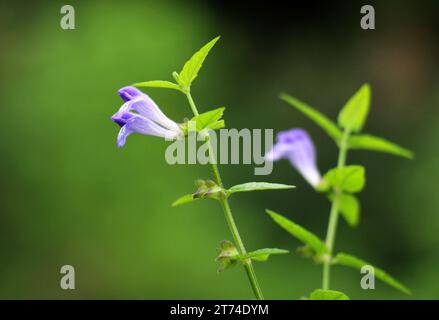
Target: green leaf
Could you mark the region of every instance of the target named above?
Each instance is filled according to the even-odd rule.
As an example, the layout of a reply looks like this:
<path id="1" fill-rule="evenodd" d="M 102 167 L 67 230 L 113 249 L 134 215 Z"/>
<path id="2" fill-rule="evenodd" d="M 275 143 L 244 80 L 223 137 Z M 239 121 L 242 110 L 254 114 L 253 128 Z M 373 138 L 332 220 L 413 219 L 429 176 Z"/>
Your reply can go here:
<path id="1" fill-rule="evenodd" d="M 320 191 L 328 191 L 331 187 L 340 191 L 344 191 L 350 193 L 360 192 L 364 188 L 365 182 L 365 171 L 364 167 L 357 165 L 351 165 L 332 169 L 327 172 L 324 177 L 323 180 L 317 188 Z"/>
<path id="2" fill-rule="evenodd" d="M 369 111 L 370 105 L 371 96 L 370 87 L 368 84 L 364 84 L 348 101 L 342 109 L 339 114 L 338 118 L 338 122 L 341 127 L 349 129 L 353 132 L 357 132 L 361 131 L 363 127 Z"/>
<path id="3" fill-rule="evenodd" d="M 172 204 L 173 207 L 177 206 L 190 202 L 194 201 L 200 198 L 194 198 L 194 194 L 188 194 L 179 198 L 175 201 Z"/>
<path id="4" fill-rule="evenodd" d="M 360 270 L 364 265 L 368 265 L 372 266 L 371 264 L 354 256 L 344 253 L 338 253 L 333 260 L 333 264 L 337 264 L 346 266 Z M 401 291 L 406 294 L 411 294 L 411 291 L 406 287 L 395 279 L 389 275 L 383 270 L 373 266 L 375 273 L 376 278 L 377 278 L 395 288 L 396 289 Z"/>
<path id="5" fill-rule="evenodd" d="M 409 150 L 399 146 L 396 144 L 379 137 L 371 135 L 366 134 L 360 135 L 351 136 L 349 140 L 349 149 L 362 149 L 383 152 L 411 159 L 415 158 L 413 152 Z"/>
<path id="6" fill-rule="evenodd" d="M 309 245 L 318 255 L 323 254 L 329 251 L 323 241 L 321 240 L 314 234 L 297 224 L 279 214 L 267 209 L 266 211 L 274 221 L 293 236 L 305 244 Z"/>
<path id="7" fill-rule="evenodd" d="M 318 125 L 338 144 L 341 139 L 342 133 L 335 123 L 328 118 L 324 115 L 310 106 L 299 100 L 289 95 L 285 94 L 281 94 L 281 99 L 301 112 Z"/>
<path id="8" fill-rule="evenodd" d="M 181 91 L 181 90 L 180 86 L 172 82 L 166 81 L 157 80 L 155 81 L 149 81 L 138 83 L 133 84 L 133 86 L 138 87 L 145 87 L 160 88 L 164 88 L 173 89 Z"/>
<path id="9" fill-rule="evenodd" d="M 193 117 L 190 121 L 192 121 L 196 122 L 196 131 L 200 131 L 207 128 L 214 130 L 213 128 L 225 127 L 224 126 L 224 120 L 219 121 L 223 115 L 225 108 L 221 107 L 198 115 L 198 116 Z"/>
<path id="10" fill-rule="evenodd" d="M 310 300 L 350 300 L 348 296 L 347 295 L 343 293 L 338 291 L 330 290 L 317 289 L 312 292 L 310 296 Z"/>
<path id="11" fill-rule="evenodd" d="M 250 182 L 248 183 L 247 183 L 236 185 L 227 190 L 230 194 L 238 192 L 246 192 L 264 190 L 288 189 L 296 188 L 292 185 L 279 184 L 275 183 L 259 182 Z"/>
<path id="12" fill-rule="evenodd" d="M 346 194 L 342 194 L 337 196 L 333 194 L 329 196 L 331 201 L 334 201 L 335 197 L 337 197 L 338 205 L 340 211 L 343 217 L 350 226 L 353 227 L 357 226 L 359 224 L 360 214 L 360 204 L 357 198 L 353 195 Z"/>
<path id="13" fill-rule="evenodd" d="M 185 90 L 189 89 L 193 81 L 197 76 L 200 69 L 204 61 L 208 54 L 211 49 L 219 39 L 219 36 L 212 40 L 204 46 L 189 59 L 184 65 L 182 70 L 178 76 L 178 80 L 181 87 Z"/>
<path id="14" fill-rule="evenodd" d="M 225 127 L 225 122 L 224 120 L 220 120 L 218 121 L 217 121 L 209 125 L 208 126 L 209 129 L 213 130 L 217 130 L 221 129 Z"/>
<path id="15" fill-rule="evenodd" d="M 234 259 L 242 261 L 242 260 L 251 259 L 257 261 L 264 261 L 268 260 L 269 256 L 275 254 L 285 254 L 290 252 L 288 250 L 273 248 L 263 248 L 265 249 L 260 249 L 255 251 L 249 252 L 243 255 L 239 255 L 232 258 Z"/>

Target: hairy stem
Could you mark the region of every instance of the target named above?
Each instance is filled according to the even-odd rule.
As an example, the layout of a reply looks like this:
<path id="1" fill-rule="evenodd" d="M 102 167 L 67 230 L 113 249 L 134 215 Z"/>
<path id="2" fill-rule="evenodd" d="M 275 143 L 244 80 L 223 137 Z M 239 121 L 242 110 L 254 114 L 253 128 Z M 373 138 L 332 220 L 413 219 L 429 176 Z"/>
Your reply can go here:
<path id="1" fill-rule="evenodd" d="M 221 199 L 220 202 L 229 228 L 232 234 L 234 241 L 238 248 L 240 254 L 245 254 L 246 250 L 243 242 L 240 235 L 227 199 Z M 263 295 L 258 282 L 251 260 L 247 259 L 243 264 L 251 286 L 256 298 L 260 300 L 264 300 Z M 222 188 L 223 188 L 222 180 L 216 162 L 211 142 L 207 140 L 209 152 L 209 158 L 213 174 L 217 184 Z M 186 96 L 193 113 L 196 117 L 199 113 L 190 92 L 186 92 Z"/>
<path id="2" fill-rule="evenodd" d="M 328 257 L 324 260 L 323 267 L 322 289 L 329 290 L 330 284 L 330 270 L 334 244 L 335 240 L 338 221 L 339 213 L 339 200 L 340 191 L 335 189 L 335 196 L 332 203 L 331 207 L 330 214 L 327 231 L 326 242 L 326 246 L 328 247 L 329 251 Z M 350 134 L 350 130 L 345 128 L 340 144 L 339 149 L 339 154 L 338 159 L 337 168 L 340 168 L 344 166 L 346 162 L 347 153 L 348 149 L 348 142 Z"/>

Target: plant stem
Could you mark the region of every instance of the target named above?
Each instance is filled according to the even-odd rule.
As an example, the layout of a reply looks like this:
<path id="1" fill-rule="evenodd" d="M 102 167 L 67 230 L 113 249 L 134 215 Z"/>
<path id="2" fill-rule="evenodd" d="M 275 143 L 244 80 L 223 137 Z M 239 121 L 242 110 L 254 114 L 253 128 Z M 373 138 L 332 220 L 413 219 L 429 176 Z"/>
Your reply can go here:
<path id="1" fill-rule="evenodd" d="M 199 114 L 199 113 L 192 97 L 190 92 L 186 92 L 188 93 L 185 93 L 187 98 L 192 111 L 195 116 L 198 116 Z"/>
<path id="2" fill-rule="evenodd" d="M 326 241 L 326 245 L 329 250 L 328 257 L 324 260 L 323 267 L 323 271 L 322 286 L 323 290 L 329 290 L 330 284 L 330 272 L 331 262 L 336 234 L 339 212 L 339 201 L 340 191 L 335 189 L 335 195 L 331 207 L 330 214 L 327 231 Z M 337 168 L 340 168 L 344 166 L 346 162 L 347 153 L 348 149 L 348 142 L 350 134 L 350 131 L 347 127 L 344 131 L 340 144 L 339 149 L 340 149 L 338 159 Z"/>
<path id="3" fill-rule="evenodd" d="M 227 198 L 220 201 L 228 226 L 232 234 L 234 241 L 238 248 L 240 254 L 246 254 L 246 250 L 243 242 L 240 235 L 237 227 L 231 210 Z M 255 295 L 256 299 L 263 300 L 263 295 L 258 282 L 251 260 L 247 258 L 243 263 L 245 270 L 252 288 Z M 211 143 L 209 139 L 205 142 L 208 144 L 209 154 L 209 159 L 215 180 L 219 187 L 223 188 L 223 184 L 214 155 L 214 151 Z M 185 92 L 186 96 L 193 113 L 196 117 L 199 113 L 190 92 Z"/>

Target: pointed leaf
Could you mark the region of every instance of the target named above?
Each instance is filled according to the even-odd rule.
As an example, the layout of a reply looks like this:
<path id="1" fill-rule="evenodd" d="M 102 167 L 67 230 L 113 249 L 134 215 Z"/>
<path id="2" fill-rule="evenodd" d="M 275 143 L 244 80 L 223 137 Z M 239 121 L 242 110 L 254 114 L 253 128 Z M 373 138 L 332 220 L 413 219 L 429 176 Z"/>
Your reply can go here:
<path id="1" fill-rule="evenodd" d="M 280 98 L 301 112 L 318 125 L 337 143 L 341 140 L 342 133 L 335 123 L 324 115 L 315 109 L 301 101 L 289 95 L 285 94 L 281 94 Z"/>
<path id="2" fill-rule="evenodd" d="M 228 190 L 229 193 L 244 192 L 256 191 L 263 190 L 287 189 L 291 189 L 296 187 L 292 185 L 279 184 L 275 183 L 259 182 L 250 182 L 248 183 L 241 184 L 233 186 L 229 189 Z"/>
<path id="3" fill-rule="evenodd" d="M 157 80 L 155 81 L 149 81 L 138 83 L 133 84 L 133 86 L 138 87 L 145 87 L 160 88 L 164 88 L 173 89 L 181 91 L 181 90 L 180 86 L 172 82 L 166 81 Z"/>
<path id="4" fill-rule="evenodd" d="M 350 193 L 360 192 L 364 188 L 365 182 L 365 171 L 364 167 L 357 165 L 351 165 L 343 167 L 337 168 L 329 170 L 324 176 L 323 180 L 317 188 L 320 191 L 327 191 L 332 188 Z"/>
<path id="5" fill-rule="evenodd" d="M 411 294 L 411 291 L 406 287 L 395 279 L 389 275 L 383 270 L 375 267 L 369 263 L 354 256 L 344 253 L 338 253 L 334 259 L 332 263 L 342 265 L 361 270 L 364 265 L 369 265 L 373 266 L 375 272 L 375 276 L 382 281 L 406 294 Z"/>
<path id="6" fill-rule="evenodd" d="M 218 123 L 221 118 L 223 115 L 225 108 L 221 107 L 198 115 L 192 118 L 191 121 L 195 121 L 196 123 L 196 127 L 197 131 L 200 131 L 206 128 L 213 128 L 218 127 Z M 223 120 L 221 123 L 224 124 Z"/>
<path id="7" fill-rule="evenodd" d="M 212 130 L 217 130 L 221 129 L 225 127 L 225 121 L 223 120 L 219 120 L 215 122 L 208 125 L 208 128 Z"/>
<path id="8" fill-rule="evenodd" d="M 353 227 L 357 226 L 359 224 L 360 214 L 360 204 L 357 198 L 353 195 L 347 194 L 343 194 L 336 196 L 332 194 L 329 198 L 332 202 L 337 196 L 338 206 L 340 211 L 343 217 L 350 226 Z"/>
<path id="9" fill-rule="evenodd" d="M 194 197 L 194 194 L 188 194 L 179 198 L 175 201 L 172 204 L 173 207 L 180 205 L 197 200 L 198 198 Z"/>
<path id="10" fill-rule="evenodd" d="M 192 82 L 196 78 L 201 67 L 204 61 L 208 54 L 211 49 L 219 39 L 221 37 L 217 37 L 212 40 L 204 46 L 189 59 L 185 64 L 182 70 L 178 76 L 179 85 L 186 90 L 190 88 Z"/>
<path id="11" fill-rule="evenodd" d="M 277 254 L 285 254 L 290 252 L 288 250 L 273 248 L 263 248 L 265 249 L 260 249 L 255 251 L 249 252 L 243 255 L 236 256 L 233 258 L 241 261 L 247 259 L 251 259 L 257 261 L 266 261 L 269 257 L 270 255 Z"/>
<path id="12" fill-rule="evenodd" d="M 312 292 L 310 296 L 310 300 L 350 300 L 348 296 L 342 292 L 331 290 L 330 290 L 317 289 Z"/>
<path id="13" fill-rule="evenodd" d="M 413 152 L 409 150 L 399 146 L 396 144 L 382 138 L 371 135 L 365 134 L 363 135 L 357 135 L 350 137 L 349 142 L 349 149 L 361 149 L 375 151 L 383 152 L 411 159 L 415 158 Z"/>
<path id="14" fill-rule="evenodd" d="M 368 84 L 364 84 L 348 101 L 342 109 L 338 117 L 338 122 L 341 127 L 347 128 L 353 132 L 357 132 L 361 131 L 367 118 L 370 106 L 371 95 L 370 91 L 370 87 Z"/>
<path id="15" fill-rule="evenodd" d="M 322 240 L 319 239 L 316 235 L 297 224 L 279 214 L 267 209 L 266 211 L 274 221 L 293 236 L 305 244 L 309 245 L 317 254 L 327 253 L 328 249 Z"/>

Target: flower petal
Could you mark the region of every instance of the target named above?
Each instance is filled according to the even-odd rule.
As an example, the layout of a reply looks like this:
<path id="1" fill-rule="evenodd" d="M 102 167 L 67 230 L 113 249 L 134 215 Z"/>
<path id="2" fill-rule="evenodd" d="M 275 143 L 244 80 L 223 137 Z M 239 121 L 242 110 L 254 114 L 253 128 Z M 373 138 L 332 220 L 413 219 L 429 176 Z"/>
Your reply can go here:
<path id="1" fill-rule="evenodd" d="M 136 116 L 132 118 L 128 121 L 126 125 L 132 130 L 139 133 L 146 135 L 152 135 L 156 136 L 170 139 L 178 136 L 178 132 L 173 131 L 162 127 L 150 120 L 141 116 L 136 115 Z"/>
<path id="2" fill-rule="evenodd" d="M 121 110 L 123 111 L 119 111 L 111 117 L 111 120 L 116 123 L 121 127 L 123 127 L 127 122 L 130 118 L 134 116 L 132 113 Z"/>
<path id="3" fill-rule="evenodd" d="M 126 102 L 127 102 L 135 98 L 139 97 L 144 94 L 139 90 L 136 88 L 132 86 L 128 86 L 121 88 L 118 92 L 119 96 Z"/>
<path id="4" fill-rule="evenodd" d="M 136 111 L 144 117 L 153 121 L 170 130 L 180 131 L 179 125 L 172 120 L 167 117 L 160 109 L 150 97 L 145 94 L 141 95 L 143 96 L 134 99 L 127 103 L 130 104 L 130 108 Z"/>
<path id="5" fill-rule="evenodd" d="M 118 134 L 117 143 L 119 147 L 124 146 L 127 137 L 131 134 L 135 132 L 145 135 L 151 135 L 169 139 L 176 139 L 181 133 L 181 129 L 177 123 L 166 117 L 163 113 L 150 97 L 133 87 L 129 86 L 123 88 L 118 91 L 119 94 L 125 102 L 115 114 L 110 118 L 115 122 L 122 127 Z"/>
<path id="6" fill-rule="evenodd" d="M 134 132 L 130 130 L 125 126 L 123 126 L 120 130 L 117 139 L 117 146 L 120 148 L 124 146 L 126 142 L 126 138 L 132 133 Z"/>
<path id="7" fill-rule="evenodd" d="M 288 131 L 279 133 L 278 135 L 278 139 L 281 143 L 288 144 L 290 147 L 288 157 L 296 166 L 308 164 L 316 163 L 316 154 L 314 145 L 310 137 L 306 131 L 302 129 L 293 129 Z"/>
<path id="8" fill-rule="evenodd" d="M 316 160 L 316 153 L 314 145 L 310 137 L 306 131 L 302 129 L 291 129 L 291 130 L 280 132 L 277 136 L 277 141 L 270 152 L 266 154 L 265 158 L 270 161 L 274 161 L 287 158 L 291 163 L 299 172 L 312 186 L 316 187 L 321 180 L 321 175 L 317 167 Z"/>
<path id="9" fill-rule="evenodd" d="M 127 137 L 131 134 L 136 132 L 145 135 L 150 135 L 164 138 L 168 140 L 176 139 L 179 135 L 179 132 L 174 131 L 166 129 L 158 125 L 152 121 L 143 117 L 139 115 L 133 115 L 133 117 L 129 119 L 119 132 L 117 140 L 119 148 L 120 147 L 124 146 Z"/>
<path id="10" fill-rule="evenodd" d="M 282 143 L 275 143 L 272 148 L 265 156 L 265 160 L 268 161 L 274 162 L 287 157 L 290 150 L 290 146 L 288 144 Z"/>

